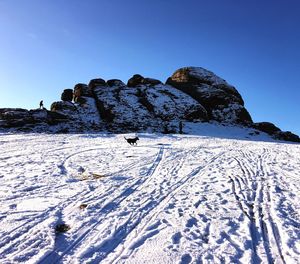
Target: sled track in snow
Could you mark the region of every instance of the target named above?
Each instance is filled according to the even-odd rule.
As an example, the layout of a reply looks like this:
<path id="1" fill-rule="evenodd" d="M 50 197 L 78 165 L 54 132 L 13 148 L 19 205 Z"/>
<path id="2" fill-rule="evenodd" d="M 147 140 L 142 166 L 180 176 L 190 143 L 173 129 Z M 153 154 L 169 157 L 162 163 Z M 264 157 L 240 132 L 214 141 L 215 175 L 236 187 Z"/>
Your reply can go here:
<path id="1" fill-rule="evenodd" d="M 128 187 L 119 195 L 108 202 L 104 204 L 98 212 L 100 214 L 105 214 L 99 220 L 90 227 L 85 230 L 84 231 L 82 227 L 79 232 L 83 233 L 68 245 L 67 249 L 60 247 L 59 242 L 56 245 L 53 251 L 44 257 L 42 260 L 43 263 L 55 263 L 61 260 L 80 243 L 103 222 L 103 219 L 107 218 L 108 214 L 118 207 L 119 204 L 126 199 L 132 194 L 143 184 L 150 180 L 160 163 L 162 159 L 164 151 L 163 146 L 159 150 L 157 155 L 152 165 L 145 174 L 143 178 L 141 178 Z M 129 168 L 121 170 L 124 171 Z"/>
<path id="2" fill-rule="evenodd" d="M 222 156 L 226 152 L 223 152 L 213 156 L 207 163 L 207 165 L 199 166 L 191 171 L 191 172 L 170 187 L 171 191 L 162 197 L 152 209 L 145 213 L 145 215 L 139 218 L 142 221 L 138 221 L 136 226 L 125 235 L 122 239 L 119 244 L 124 240 L 136 229 L 134 238 L 129 241 L 128 243 L 139 244 L 138 234 L 139 236 L 145 230 L 154 218 L 156 218 L 158 214 L 162 212 L 162 210 L 176 194 L 178 192 L 183 189 L 186 185 L 191 183 L 196 178 L 195 176 L 205 172 L 205 169 L 209 168 L 218 158 Z M 124 252 L 125 248 L 123 247 L 120 253 L 114 258 L 113 258 L 112 262 L 116 262 L 121 259 Z M 129 258 L 132 253 L 134 246 L 131 251 L 127 256 Z M 110 251 L 107 255 L 111 253 Z"/>
<path id="3" fill-rule="evenodd" d="M 269 153 L 265 148 L 262 154 L 257 156 L 254 154 L 246 153 L 242 150 L 241 152 L 244 159 L 240 160 L 234 158 L 241 170 L 245 179 L 242 186 L 238 180 L 243 177 L 236 176 L 230 178 L 232 185 L 232 191 L 239 207 L 249 220 L 250 222 L 250 226 L 249 230 L 252 238 L 252 242 L 253 252 L 252 259 L 254 263 L 262 261 L 257 252 L 257 248 L 259 245 L 259 237 L 261 237 L 267 260 L 268 263 L 273 263 L 280 258 L 281 263 L 286 263 L 281 250 L 281 240 L 278 228 L 273 220 L 269 208 L 272 204 L 269 187 L 268 180 L 269 175 L 266 171 L 267 166 L 265 160 L 269 158 Z M 248 192 L 246 196 L 243 193 L 244 190 L 252 190 L 252 194 Z M 272 247 L 271 245 L 275 240 L 276 248 Z M 256 168 L 253 170 L 253 164 L 256 164 Z M 246 183 L 251 184 L 252 184 L 247 186 Z"/>
<path id="4" fill-rule="evenodd" d="M 158 202 L 154 203 L 153 201 L 149 203 L 146 199 L 140 211 L 135 213 L 135 211 L 131 212 L 129 217 L 123 224 L 115 226 L 115 230 L 111 236 L 107 238 L 98 246 L 93 248 L 97 252 L 102 252 L 99 256 L 93 257 L 93 261 L 101 261 L 112 252 L 112 250 L 119 246 L 132 231 L 136 230 L 136 228 L 141 222 L 145 221 L 145 217 L 151 220 L 147 215 L 153 210 L 157 211 L 157 207 L 165 197 Z M 116 207 L 109 208 L 109 210 L 105 210 L 105 214 L 103 218 L 98 221 L 93 227 L 88 230 L 78 239 L 74 242 L 59 256 L 58 260 L 62 260 L 66 256 L 73 250 L 78 250 L 78 246 L 84 242 L 88 235 L 93 238 L 91 240 L 96 242 L 98 238 L 103 240 L 103 237 L 99 237 L 99 230 L 96 228 L 101 224 L 103 224 L 103 219 L 109 219 L 111 214 Z M 162 158 L 159 156 L 162 156 L 162 152 L 160 152 L 157 157 L 156 161 L 150 168 L 146 174 L 148 178 L 144 183 L 149 182 L 155 171 L 158 165 L 158 160 L 160 164 Z M 178 162 L 176 167 L 171 172 L 176 174 L 176 172 L 182 165 L 185 158 L 185 154 L 181 154 L 182 158 L 181 157 L 181 162 Z M 83 254 L 85 259 L 90 258 L 92 253 L 86 252 Z M 141 192 L 144 184 L 140 184 L 135 191 L 139 189 Z M 123 199 L 119 203 L 126 199 L 130 197 L 128 196 L 135 192 L 131 192 Z M 107 251 L 107 247 L 108 243 L 110 246 L 110 250 Z M 91 232 L 94 232 L 95 234 L 91 236 Z M 104 206 L 102 210 L 105 208 Z"/>
<path id="5" fill-rule="evenodd" d="M 16 227 L 8 233 L 3 233 L 0 243 L 0 257 L 11 253 L 13 247 L 17 247 L 21 245 L 24 241 L 30 241 L 30 235 L 31 231 L 34 227 L 38 225 L 42 225 L 50 216 L 54 216 L 58 214 L 65 208 L 73 204 L 74 206 L 79 200 L 87 199 L 91 196 L 95 196 L 95 192 L 91 194 L 89 190 L 88 190 L 83 193 L 78 193 L 66 199 L 65 201 L 51 207 L 41 213 L 34 214 L 34 219 L 29 220 L 19 226 Z M 109 176 L 117 175 L 128 170 L 133 167 L 138 166 L 139 162 L 136 161 L 131 163 L 127 166 Z M 109 193 L 112 193 L 114 187 L 110 187 L 103 195 L 102 191 L 97 197 L 97 199 L 105 201 L 105 199 Z M 45 187 L 39 190 L 39 194 L 43 189 L 47 190 L 43 195 L 45 196 L 49 193 L 53 192 L 53 189 L 49 190 Z M 154 163 L 149 170 L 155 170 L 156 163 Z M 164 149 L 161 149 L 158 155 L 162 155 Z M 67 184 L 62 185 L 64 186 L 58 186 L 61 188 L 66 188 Z M 89 149 L 84 151 L 84 152 L 96 150 L 94 149 Z M 77 152 L 70 156 L 74 156 L 79 153 Z M 136 182 L 131 186 L 134 186 L 138 183 Z M 8 240 L 11 243 L 7 244 Z M 95 149 L 97 150 L 100 148 Z"/>

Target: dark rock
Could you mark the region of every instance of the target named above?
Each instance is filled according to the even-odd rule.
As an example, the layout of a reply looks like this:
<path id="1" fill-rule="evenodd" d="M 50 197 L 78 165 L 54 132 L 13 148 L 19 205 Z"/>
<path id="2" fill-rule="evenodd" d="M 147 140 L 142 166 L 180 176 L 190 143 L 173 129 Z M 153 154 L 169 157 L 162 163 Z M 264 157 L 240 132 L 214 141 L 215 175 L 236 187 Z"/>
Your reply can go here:
<path id="1" fill-rule="evenodd" d="M 142 84 L 151 85 L 156 85 L 161 84 L 163 83 L 159 80 L 151 78 L 145 78 L 142 80 Z"/>
<path id="2" fill-rule="evenodd" d="M 135 87 L 139 85 L 143 84 L 144 77 L 138 74 L 136 74 L 128 80 L 127 85 L 129 87 Z"/>
<path id="3" fill-rule="evenodd" d="M 237 121 L 237 123 L 246 124 L 247 124 L 247 123 L 251 125 L 252 124 L 252 120 L 251 116 L 247 110 L 246 108 L 242 107 L 240 109 L 236 111 Z"/>
<path id="4" fill-rule="evenodd" d="M 61 123 L 65 123 L 68 119 L 68 117 L 67 116 L 57 112 L 47 111 L 48 115 L 48 123 L 51 125 L 55 125 Z"/>
<path id="5" fill-rule="evenodd" d="M 169 78 L 167 79 L 166 83 L 188 94 L 199 102 L 206 110 L 210 119 L 216 120 L 222 122 L 227 122 L 247 124 L 252 123 L 252 119 L 249 113 L 244 107 L 244 102 L 241 96 L 235 88 L 224 80 L 213 73 L 202 68 L 196 67 L 186 67 L 178 70 Z"/>
<path id="6" fill-rule="evenodd" d="M 83 97 L 74 97 L 74 102 L 80 104 L 81 105 L 85 104 L 87 100 Z"/>
<path id="7" fill-rule="evenodd" d="M 79 83 L 75 85 L 74 90 L 74 97 L 78 97 L 85 96 L 90 97 L 94 96 L 92 94 L 92 90 L 88 85 L 81 83 Z"/>
<path id="8" fill-rule="evenodd" d="M 61 233 L 66 232 L 72 228 L 68 225 L 64 223 L 63 224 L 58 224 L 55 228 L 55 230 L 57 233 Z"/>
<path id="9" fill-rule="evenodd" d="M 0 111 L 0 118 L 6 120 L 16 119 L 20 119 L 24 118 L 25 119 L 29 117 L 30 115 L 28 110 L 19 108 L 1 108 Z"/>
<path id="10" fill-rule="evenodd" d="M 258 123 L 253 123 L 252 126 L 254 128 L 261 131 L 266 133 L 270 135 L 274 135 L 276 133 L 282 131 L 279 128 L 272 123 L 268 122 L 256 122 Z"/>
<path id="11" fill-rule="evenodd" d="M 20 131 L 28 132 L 33 131 L 34 127 L 41 126 L 43 127 L 43 131 L 47 130 L 48 125 L 58 124 L 58 123 L 67 121 L 67 117 L 63 115 L 43 109 L 26 110 L 24 109 L 0 109 L 0 115 L 1 127 L 8 128 L 20 128 L 19 132 Z"/>
<path id="12" fill-rule="evenodd" d="M 51 111 L 64 111 L 62 110 L 76 111 L 76 106 L 70 102 L 60 101 L 52 103 L 51 108 L 50 106 Z"/>
<path id="13" fill-rule="evenodd" d="M 82 210 L 86 208 L 87 208 L 87 204 L 82 204 L 78 207 Z"/>
<path id="14" fill-rule="evenodd" d="M 117 79 L 111 79 L 107 81 L 107 85 L 111 87 L 116 86 L 121 87 L 126 86 L 121 80 Z"/>
<path id="15" fill-rule="evenodd" d="M 149 101 L 147 98 L 147 93 L 146 95 L 145 90 L 137 89 L 137 96 L 140 98 L 138 99 L 141 104 L 151 113 L 155 112 L 154 111 L 154 107 Z"/>
<path id="16" fill-rule="evenodd" d="M 104 80 L 100 78 L 96 78 L 98 79 L 94 79 L 90 80 L 89 84 L 88 85 L 90 89 L 91 87 L 92 91 L 95 87 L 100 86 L 106 86 L 106 84 L 105 80 Z"/>
<path id="17" fill-rule="evenodd" d="M 29 111 L 25 109 L 17 108 L 3 108 L 1 109 L 0 110 L 0 118 L 2 121 L 2 127 L 6 128 L 21 127 L 25 126 L 26 124 L 30 124 L 34 123 L 34 121 Z"/>
<path id="18" fill-rule="evenodd" d="M 294 134 L 289 131 L 284 132 L 282 131 L 277 131 L 279 132 L 275 132 L 274 137 L 276 139 L 287 141 L 296 142 L 300 142 L 300 139 L 298 135 Z"/>
<path id="19" fill-rule="evenodd" d="M 61 100 L 64 101 L 70 101 L 70 103 L 73 99 L 73 90 L 71 89 L 65 89 L 62 94 L 61 96 Z"/>

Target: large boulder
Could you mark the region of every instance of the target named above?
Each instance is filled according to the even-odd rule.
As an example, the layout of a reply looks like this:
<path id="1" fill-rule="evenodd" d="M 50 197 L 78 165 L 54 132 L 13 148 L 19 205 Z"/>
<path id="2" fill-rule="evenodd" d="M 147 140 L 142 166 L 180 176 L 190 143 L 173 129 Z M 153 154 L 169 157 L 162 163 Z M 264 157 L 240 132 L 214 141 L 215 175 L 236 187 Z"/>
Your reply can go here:
<path id="1" fill-rule="evenodd" d="M 134 75 L 128 80 L 127 85 L 129 87 L 135 87 L 139 85 L 143 84 L 144 77 L 139 74 L 136 74 Z"/>
<path id="2" fill-rule="evenodd" d="M 253 127 L 256 129 L 266 133 L 270 135 L 274 135 L 276 133 L 281 131 L 282 130 L 273 124 L 274 123 L 268 122 L 256 122 L 258 123 L 253 123 L 252 126 Z"/>
<path id="3" fill-rule="evenodd" d="M 31 116 L 29 111 L 25 109 L 17 108 L 1 108 L 0 110 L 0 114 L 1 126 L 5 128 L 22 127 L 26 125 L 26 124 L 30 124 L 34 122 L 33 121 L 32 116 Z"/>
<path id="4" fill-rule="evenodd" d="M 26 119 L 30 117 L 29 111 L 25 109 L 19 108 L 0 108 L 0 118 L 4 120 L 22 119 Z"/>
<path id="5" fill-rule="evenodd" d="M 135 74 L 128 80 L 127 85 L 129 87 L 135 87 L 139 85 L 148 85 L 153 86 L 158 85 L 163 83 L 159 80 L 152 78 L 145 78 L 141 75 L 139 74 Z"/>
<path id="6" fill-rule="evenodd" d="M 106 84 L 105 80 L 104 80 L 100 78 L 96 78 L 98 79 L 94 79 L 90 80 L 89 85 L 88 83 L 89 88 L 93 89 L 92 90 L 96 87 L 101 86 L 106 86 Z"/>
<path id="7" fill-rule="evenodd" d="M 76 107 L 73 103 L 66 101 L 59 101 L 52 103 L 52 104 L 50 108 L 50 110 L 56 112 L 60 112 L 69 111 L 74 112 L 76 111 Z"/>
<path id="8" fill-rule="evenodd" d="M 283 132 L 284 131 L 279 131 L 274 134 L 274 138 L 277 139 L 287 141 L 296 142 L 300 142 L 300 139 L 298 135 L 294 134 L 289 131 Z"/>
<path id="9" fill-rule="evenodd" d="M 109 79 L 111 80 L 107 80 L 107 85 L 111 87 L 115 86 L 122 87 L 126 86 L 121 80 L 117 79 Z"/>
<path id="10" fill-rule="evenodd" d="M 46 109 L 39 109 L 29 110 L 17 108 L 5 108 L 0 110 L 0 127 L 4 128 L 21 129 L 28 132 L 35 131 L 35 132 L 40 131 L 40 132 L 47 131 L 50 125 L 57 124 L 62 122 L 66 122 L 67 117 L 61 114 L 45 110 Z M 39 131 L 35 129 L 39 127 Z"/>
<path id="11" fill-rule="evenodd" d="M 244 101 L 236 88 L 229 84 L 223 79 L 219 77 L 210 71 L 199 67 L 186 67 L 175 71 L 173 75 L 167 79 L 166 83 L 188 94 L 199 102 L 206 109 L 210 119 L 222 122 L 227 122 L 247 124 L 252 124 L 252 118 L 244 106 Z"/>
<path id="12" fill-rule="evenodd" d="M 142 84 L 151 85 L 156 85 L 161 84 L 163 83 L 159 80 L 151 78 L 145 78 L 142 80 Z"/>
<path id="13" fill-rule="evenodd" d="M 85 96 L 87 97 L 91 97 L 93 96 L 92 91 L 92 87 L 91 89 L 88 85 L 81 83 L 79 83 L 74 86 L 74 98 L 77 97 Z"/>
<path id="14" fill-rule="evenodd" d="M 71 89 L 65 89 L 62 94 L 61 96 L 61 100 L 63 101 L 67 101 L 71 102 L 73 99 L 73 90 Z"/>

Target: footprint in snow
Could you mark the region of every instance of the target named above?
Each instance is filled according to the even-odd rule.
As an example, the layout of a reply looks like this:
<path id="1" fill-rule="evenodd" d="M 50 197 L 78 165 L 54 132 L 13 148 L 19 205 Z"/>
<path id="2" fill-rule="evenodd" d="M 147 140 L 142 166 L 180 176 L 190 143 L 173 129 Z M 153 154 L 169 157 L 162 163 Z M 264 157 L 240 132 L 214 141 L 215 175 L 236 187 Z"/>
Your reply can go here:
<path id="1" fill-rule="evenodd" d="M 186 264 L 191 263 L 192 259 L 192 257 L 188 254 L 184 254 L 181 258 L 180 264 Z"/>
<path id="2" fill-rule="evenodd" d="M 175 233 L 172 237 L 172 240 L 173 244 L 179 244 L 180 242 L 180 240 L 182 236 L 180 232 Z"/>
<path id="3" fill-rule="evenodd" d="M 197 220 L 193 217 L 189 219 L 186 224 L 186 227 L 193 227 L 195 225 L 196 227 L 197 223 Z"/>

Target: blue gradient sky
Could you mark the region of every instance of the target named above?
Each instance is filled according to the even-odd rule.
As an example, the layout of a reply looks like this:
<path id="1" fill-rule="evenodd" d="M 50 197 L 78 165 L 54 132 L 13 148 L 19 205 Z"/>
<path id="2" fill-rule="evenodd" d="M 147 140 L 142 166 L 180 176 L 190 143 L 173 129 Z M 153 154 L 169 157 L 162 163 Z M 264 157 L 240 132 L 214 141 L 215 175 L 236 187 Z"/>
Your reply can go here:
<path id="1" fill-rule="evenodd" d="M 126 82 L 135 73 L 165 81 L 176 69 L 186 66 L 199 66 L 209 69 L 235 86 L 244 98 L 246 106 L 255 121 L 271 121 L 284 130 L 289 130 L 300 135 L 300 87 L 300 0 L 248 0 L 243 1 L 233 0 L 150 0 L 64 0 L 0 0 L 0 107 L 12 107 L 37 108 L 40 100 L 44 99 L 45 106 L 49 107 L 53 101 L 59 100 L 63 89 L 72 87 L 79 82 L 88 83 L 90 79 L 100 77 L 105 79 L 118 78 Z"/>

